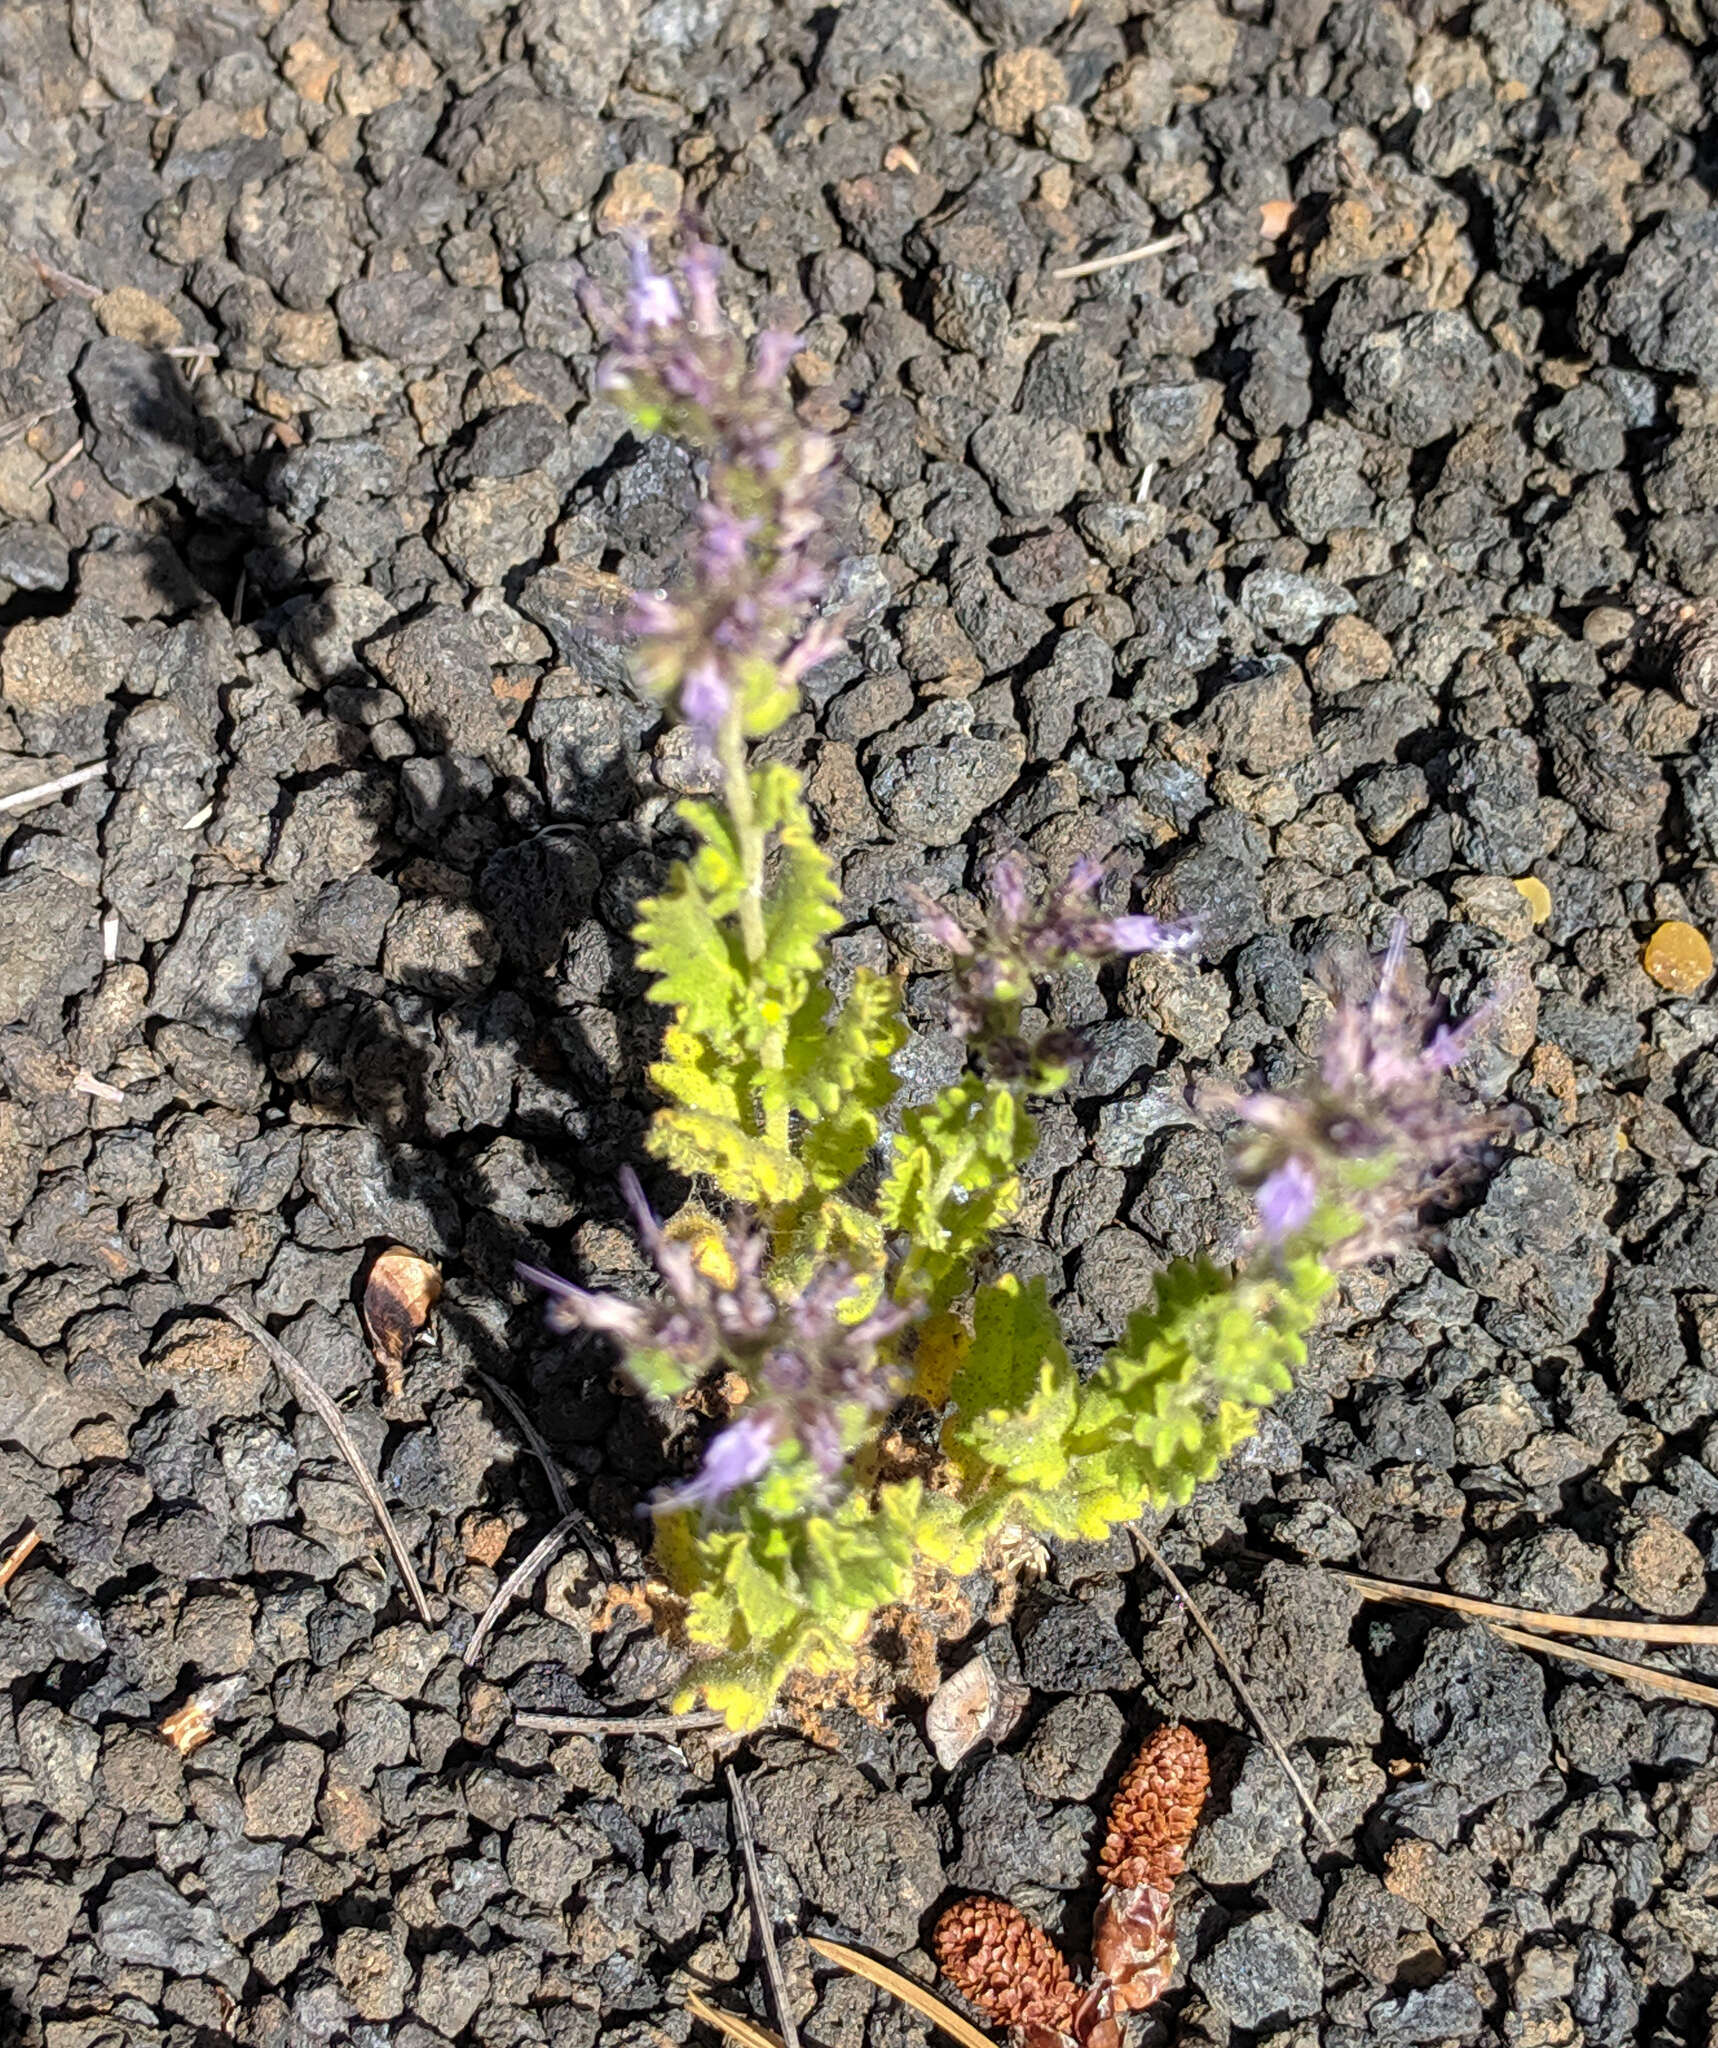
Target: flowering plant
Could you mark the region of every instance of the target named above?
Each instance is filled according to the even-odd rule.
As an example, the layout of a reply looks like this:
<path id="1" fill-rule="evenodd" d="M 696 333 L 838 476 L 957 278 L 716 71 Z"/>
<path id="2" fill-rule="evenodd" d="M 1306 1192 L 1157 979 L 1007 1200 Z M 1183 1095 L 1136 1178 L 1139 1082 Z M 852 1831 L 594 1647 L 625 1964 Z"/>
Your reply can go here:
<path id="1" fill-rule="evenodd" d="M 703 459 L 699 531 L 685 589 L 638 599 L 633 619 L 643 684 L 702 735 L 720 768 L 720 796 L 678 807 L 695 849 L 642 911 L 635 938 L 666 1021 L 648 1150 L 734 1209 L 725 1223 L 693 1202 L 662 1226 L 629 1176 L 627 1193 L 662 1286 L 649 1304 L 596 1295 L 534 1268 L 553 1326 L 612 1337 L 646 1396 L 721 1411 L 696 1475 L 656 1500 L 656 1556 L 698 1651 L 690 1686 L 740 1729 L 761 1720 L 789 1675 L 848 1671 L 881 1608 L 908 1601 L 935 1570 L 966 1573 L 1012 1531 L 1088 1539 L 1189 1494 L 1247 1434 L 1305 1357 L 1304 1336 L 1343 1263 L 1399 1244 L 1483 1133 L 1445 1077 L 1462 1044 L 1408 998 L 1399 943 L 1371 1004 L 1344 1006 L 1310 1089 L 1236 1101 L 1250 1135 L 1237 1163 L 1260 1200 L 1261 1227 L 1236 1268 L 1176 1260 L 1096 1372 L 1084 1381 L 1072 1366 L 1042 1280 L 975 1279 L 975 1260 L 1012 1212 L 1035 1133 L 1028 1101 L 1060 1085 L 1080 1047 L 1069 1033 L 1026 1035 L 1025 1016 L 1043 978 L 1072 959 L 1192 948 L 1195 932 L 1099 909 L 1097 868 L 1080 863 L 1045 897 L 1011 860 L 997 865 L 983 930 L 924 903 L 924 922 L 954 959 L 952 1019 L 973 1050 L 968 1070 L 928 1103 L 896 1112 L 893 1059 L 905 1040 L 894 979 L 860 968 L 839 1003 L 831 996 L 827 942 L 843 921 L 830 857 L 817 845 L 798 773 L 750 752 L 797 708 L 799 679 L 839 646 L 837 626 L 813 612 L 828 590 L 823 499 L 834 450 L 799 422 L 781 390 L 792 339 L 765 333 L 748 350 L 721 317 L 713 252 L 692 245 L 678 280 L 658 273 L 640 247 L 626 309 L 592 308 L 612 338 L 602 380 L 642 433 L 674 433 Z M 937 1426 L 884 1439 L 883 1417 L 911 1397 Z"/>

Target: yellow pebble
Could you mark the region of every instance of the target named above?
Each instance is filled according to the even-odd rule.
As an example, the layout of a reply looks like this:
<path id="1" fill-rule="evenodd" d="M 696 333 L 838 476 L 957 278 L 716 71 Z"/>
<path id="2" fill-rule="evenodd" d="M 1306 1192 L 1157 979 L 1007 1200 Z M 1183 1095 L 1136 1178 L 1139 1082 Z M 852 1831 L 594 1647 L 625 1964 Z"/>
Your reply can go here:
<path id="1" fill-rule="evenodd" d="M 1663 988 L 1679 994 L 1692 994 L 1701 988 L 1712 975 L 1714 966 L 1712 950 L 1706 938 L 1686 921 L 1674 919 L 1661 923 L 1644 948 L 1643 964 L 1648 975 Z"/>
<path id="2" fill-rule="evenodd" d="M 1536 877 L 1527 877 L 1516 880 L 1515 887 L 1529 905 L 1533 924 L 1537 926 L 1545 922 L 1550 914 L 1552 903 L 1550 893 L 1545 884 Z"/>

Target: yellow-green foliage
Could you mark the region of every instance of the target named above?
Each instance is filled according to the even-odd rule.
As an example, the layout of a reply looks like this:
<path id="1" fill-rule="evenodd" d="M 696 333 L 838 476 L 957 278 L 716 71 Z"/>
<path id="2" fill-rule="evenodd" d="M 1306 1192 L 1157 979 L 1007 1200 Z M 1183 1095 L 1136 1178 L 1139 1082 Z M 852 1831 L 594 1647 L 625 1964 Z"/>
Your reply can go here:
<path id="1" fill-rule="evenodd" d="M 1095 1540 L 1147 1510 L 1184 1502 L 1256 1426 L 1260 1409 L 1288 1388 L 1305 1357 L 1304 1336 L 1334 1278 L 1318 1259 L 1297 1256 L 1277 1268 L 1239 1277 L 1204 1260 L 1177 1260 L 1156 1277 L 1152 1302 L 1133 1313 L 1121 1342 L 1083 1385 L 1070 1367 L 1041 1279 L 1024 1286 L 1009 1275 L 981 1292 L 975 1305 L 973 1344 L 956 1380 L 943 1442 L 961 1475 L 966 1528 L 982 1536 L 1009 1520 L 1054 1535 Z"/>
<path id="2" fill-rule="evenodd" d="M 686 1604 L 688 1639 L 710 1654 L 694 1668 L 692 1688 L 740 1729 L 758 1723 L 791 1672 L 819 1676 L 850 1669 L 877 1609 L 909 1599 L 925 1562 L 966 1572 L 1006 1526 L 1093 1539 L 1151 1507 L 1183 1500 L 1255 1425 L 1259 1408 L 1287 1387 L 1330 1273 L 1312 1256 L 1236 1277 L 1203 1262 L 1172 1265 L 1098 1372 L 1083 1385 L 1071 1364 L 1042 1283 L 1000 1278 L 968 1301 L 974 1259 L 1011 1213 L 1034 1136 L 1023 1087 L 971 1073 L 903 1115 L 869 1197 L 859 1193 L 898 1085 L 890 1063 L 905 1039 L 894 982 L 861 969 L 839 1006 L 826 989 L 827 940 L 841 922 L 833 867 L 814 839 L 798 775 L 784 766 L 734 764 L 728 804 L 681 804 L 695 849 L 642 911 L 637 936 L 653 999 L 672 1011 L 652 1077 L 664 1099 L 647 1140 L 656 1157 L 759 1218 L 773 1247 L 768 1284 L 785 1301 L 837 1260 L 858 1276 L 857 1313 L 886 1292 L 930 1317 L 940 1353 L 958 1358 L 942 1438 L 953 1489 L 867 1477 L 865 1452 L 833 1494 L 799 1446 L 782 1444 L 770 1468 L 710 1522 L 688 1509 L 659 1515 L 658 1563 Z M 687 1371 L 664 1353 L 631 1356 L 633 1376 L 660 1398 L 686 1391 Z M 747 729 L 767 728 L 781 707 L 760 688 Z"/>

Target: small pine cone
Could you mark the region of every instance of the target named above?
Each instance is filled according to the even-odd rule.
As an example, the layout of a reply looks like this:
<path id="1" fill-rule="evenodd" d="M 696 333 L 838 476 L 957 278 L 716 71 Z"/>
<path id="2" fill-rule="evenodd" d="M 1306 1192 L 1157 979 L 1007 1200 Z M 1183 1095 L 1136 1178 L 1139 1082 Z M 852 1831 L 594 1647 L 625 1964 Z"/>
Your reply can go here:
<path id="1" fill-rule="evenodd" d="M 1179 1724 L 1157 1730 L 1145 1743 L 1122 1779 L 1113 1803 L 1098 1866 L 1107 1885 L 1125 1890 L 1145 1883 L 1167 1892 L 1181 1869 L 1209 1786 L 1209 1767 L 1204 1743 L 1193 1731 Z"/>
<path id="2" fill-rule="evenodd" d="M 1062 1951 L 1047 1933 L 1012 1905 L 992 1897 L 972 1896 L 947 1909 L 937 1924 L 933 1944 L 938 1963 L 951 1984 L 992 2022 L 1022 2034 L 1044 2031 L 1066 2036 L 1079 1995 Z"/>

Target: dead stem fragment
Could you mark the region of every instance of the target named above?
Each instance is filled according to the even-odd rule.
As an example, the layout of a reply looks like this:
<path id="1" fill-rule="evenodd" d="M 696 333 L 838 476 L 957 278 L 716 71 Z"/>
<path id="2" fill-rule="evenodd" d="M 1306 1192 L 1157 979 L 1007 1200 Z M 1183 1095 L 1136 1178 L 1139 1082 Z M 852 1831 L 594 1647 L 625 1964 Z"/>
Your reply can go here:
<path id="1" fill-rule="evenodd" d="M 724 1768 L 736 1841 L 742 1855 L 753 1922 L 775 2013 L 785 2048 L 799 2048 L 799 2039 L 777 1950 L 773 1926 L 759 1868 L 748 1796 L 744 1786 L 731 1764 Z"/>
<path id="2" fill-rule="evenodd" d="M 1179 1600 L 1210 1647 L 1251 1719 L 1290 1783 L 1305 1812 L 1328 1848 L 1336 1848 L 1336 1839 L 1282 1745 L 1235 1666 L 1182 1582 L 1150 1541 L 1135 1527 L 1131 1532 L 1136 1545 L 1160 1575 L 1173 1595 Z"/>
<path id="3" fill-rule="evenodd" d="M 994 2048 L 994 2043 L 962 2016 L 918 1984 L 859 1951 L 821 1938 L 807 1937 L 807 1946 L 815 1953 L 899 1998 L 902 2002 L 931 2020 L 937 2027 L 964 2048 Z"/>
<path id="4" fill-rule="evenodd" d="M 326 1391 L 273 1336 L 244 1311 L 223 1303 L 219 1312 L 264 1348 L 302 1403 L 311 1407 L 323 1421 L 371 1509 L 416 1610 L 426 1627 L 435 1627 L 435 1619 L 408 1552 L 375 1481 L 364 1464 L 335 1403 Z"/>
<path id="5" fill-rule="evenodd" d="M 569 1511 L 538 1543 L 498 1588 L 479 1621 L 461 1661 L 469 1668 L 474 1665 L 490 1632 L 515 1598 L 530 1586 L 563 1546 L 568 1536 L 578 1530 L 582 1518 Z"/>
<path id="6" fill-rule="evenodd" d="M 1635 1620 L 1602 1615 L 1570 1616 L 1545 1610 L 1525 1609 L 1443 1591 L 1382 1580 L 1353 1573 L 1338 1575 L 1368 1600 L 1423 1604 L 1530 1631 L 1685 1647 L 1718 1645 L 1718 1625 L 1651 1620 Z"/>
<path id="7" fill-rule="evenodd" d="M 5 1589 L 40 1543 L 41 1538 L 39 1530 L 32 1524 L 0 1565 L 0 1592 Z"/>
<path id="8" fill-rule="evenodd" d="M 649 1735 L 673 1739 L 684 1734 L 709 1732 L 726 1728 L 726 1715 L 714 1710 L 700 1710 L 679 1715 L 591 1716 L 572 1716 L 522 1711 L 512 1717 L 518 1726 L 538 1732 L 570 1736 Z"/>

